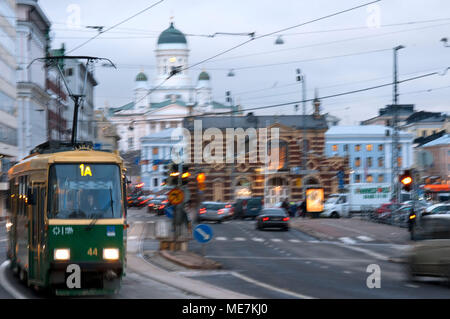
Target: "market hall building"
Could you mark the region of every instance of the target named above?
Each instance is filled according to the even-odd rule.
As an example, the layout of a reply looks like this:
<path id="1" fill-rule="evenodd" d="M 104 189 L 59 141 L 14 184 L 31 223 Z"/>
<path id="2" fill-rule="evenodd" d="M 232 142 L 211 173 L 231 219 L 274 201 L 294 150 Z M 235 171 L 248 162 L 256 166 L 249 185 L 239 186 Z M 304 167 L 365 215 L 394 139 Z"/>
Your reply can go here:
<path id="1" fill-rule="evenodd" d="M 325 133 L 328 129 L 325 116 L 319 114 L 317 106 L 315 111 L 312 115 L 257 116 L 250 113 L 244 116 L 201 116 L 186 118 L 183 126 L 190 132 L 190 142 L 187 149 L 193 172 L 191 180 L 188 185 L 192 202 L 211 201 L 232 202 L 238 198 L 253 197 L 263 197 L 265 205 L 273 205 L 282 201 L 286 198 L 293 202 L 302 201 L 304 190 L 308 188 L 323 188 L 326 199 L 330 194 L 339 192 L 339 184 L 349 184 L 349 165 L 347 157 L 325 157 Z M 259 139 L 263 128 L 267 129 L 267 153 L 278 152 L 278 162 L 276 166 L 263 163 L 259 160 L 255 163 L 250 162 L 250 149 L 247 145 L 251 137 L 245 137 L 245 163 L 228 163 L 224 161 L 220 163 L 207 163 L 203 160 L 199 163 L 194 161 L 194 156 L 199 154 L 199 145 L 195 146 L 194 128 L 201 121 L 202 133 L 209 129 L 219 129 L 225 137 L 227 128 L 239 128 L 245 131 L 253 127 L 256 131 Z M 204 190 L 200 192 L 195 177 L 200 173 L 204 173 L 206 177 Z M 306 134 L 306 158 L 303 157 L 303 141 Z M 208 142 L 204 139 L 201 146 L 203 154 Z M 278 136 L 271 136 L 271 129 L 278 129 Z M 224 137 L 222 149 L 226 150 L 226 142 Z M 278 139 L 275 144 L 271 144 L 274 138 Z M 271 145 L 277 145 L 274 149 L 270 149 Z M 301 164 L 306 161 L 306 168 Z M 237 146 L 234 151 L 237 157 Z M 258 148 L 258 154 L 262 149 Z M 342 176 L 340 182 L 338 176 Z"/>

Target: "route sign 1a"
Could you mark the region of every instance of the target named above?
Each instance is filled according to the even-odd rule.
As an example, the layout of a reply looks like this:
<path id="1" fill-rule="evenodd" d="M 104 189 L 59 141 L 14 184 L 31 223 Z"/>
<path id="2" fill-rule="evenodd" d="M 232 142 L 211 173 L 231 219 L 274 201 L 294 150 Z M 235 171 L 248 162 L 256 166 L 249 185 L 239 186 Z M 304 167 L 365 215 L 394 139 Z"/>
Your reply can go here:
<path id="1" fill-rule="evenodd" d="M 173 205 L 178 205 L 183 202 L 184 198 L 184 193 L 181 189 L 175 188 L 168 193 L 168 198 L 169 202 Z"/>
<path id="2" fill-rule="evenodd" d="M 193 237 L 200 243 L 206 243 L 210 241 L 213 237 L 213 232 L 212 228 L 208 225 L 204 224 L 200 224 L 196 226 L 193 231 Z"/>

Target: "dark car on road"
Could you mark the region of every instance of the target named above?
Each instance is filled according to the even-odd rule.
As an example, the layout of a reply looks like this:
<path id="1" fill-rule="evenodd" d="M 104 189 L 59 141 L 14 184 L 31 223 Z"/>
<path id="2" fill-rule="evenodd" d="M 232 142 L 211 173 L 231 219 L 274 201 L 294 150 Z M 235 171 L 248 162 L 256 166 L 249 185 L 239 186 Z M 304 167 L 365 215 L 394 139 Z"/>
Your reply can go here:
<path id="1" fill-rule="evenodd" d="M 233 210 L 230 204 L 219 202 L 202 202 L 199 209 L 197 216 L 197 222 L 206 221 L 216 221 L 218 224 L 225 220 L 232 218 L 233 214 Z"/>
<path id="2" fill-rule="evenodd" d="M 247 218 L 251 218 L 255 219 L 259 214 L 260 213 L 262 208 L 263 208 L 263 199 L 260 197 L 253 197 L 249 198 L 243 198 L 237 199 L 233 206 L 234 206 L 234 210 L 235 218 L 240 218 L 242 219 Z"/>
<path id="3" fill-rule="evenodd" d="M 154 213 L 158 215 L 164 215 L 164 210 L 167 204 L 160 200 L 156 200 L 156 199 L 148 202 L 147 209 L 148 213 Z"/>
<path id="4" fill-rule="evenodd" d="M 256 221 L 256 229 L 261 230 L 268 228 L 279 228 L 287 231 L 290 228 L 289 223 L 290 218 L 284 209 L 278 208 L 266 208 L 262 209 L 261 213 L 257 216 Z"/>

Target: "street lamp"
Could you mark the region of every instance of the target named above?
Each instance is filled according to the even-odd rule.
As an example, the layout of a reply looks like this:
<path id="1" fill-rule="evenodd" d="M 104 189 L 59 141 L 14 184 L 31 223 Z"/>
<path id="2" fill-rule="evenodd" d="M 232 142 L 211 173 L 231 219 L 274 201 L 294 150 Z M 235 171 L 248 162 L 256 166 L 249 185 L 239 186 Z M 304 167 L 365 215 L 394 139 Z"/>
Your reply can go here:
<path id="1" fill-rule="evenodd" d="M 284 40 L 283 40 L 281 35 L 279 35 L 276 40 L 275 43 L 275 45 L 280 45 L 284 44 Z"/>
<path id="2" fill-rule="evenodd" d="M 393 105 L 392 105 L 394 113 L 393 122 L 392 148 L 391 152 L 392 156 L 391 161 L 392 165 L 392 173 L 391 184 L 395 202 L 398 202 L 398 198 L 400 193 L 397 181 L 397 176 L 399 175 L 398 158 L 398 145 L 399 141 L 398 122 L 398 79 L 397 56 L 397 51 L 406 48 L 402 45 L 393 48 L 394 62 L 394 66 L 393 75 L 394 79 L 393 84 L 394 84 L 393 91 Z"/>
<path id="3" fill-rule="evenodd" d="M 448 43 L 448 39 L 445 37 L 440 40 L 440 41 L 444 43 L 442 44 L 446 47 L 450 47 L 450 45 Z"/>
<path id="4" fill-rule="evenodd" d="M 296 75 L 297 73 L 296 80 L 297 82 L 301 82 L 302 86 L 302 108 L 303 114 L 302 118 L 303 134 L 303 145 L 302 168 L 305 172 L 306 171 L 307 159 L 306 155 L 307 149 L 306 140 L 307 136 L 306 131 L 306 78 L 304 74 L 303 75 L 300 69 L 296 69 Z M 302 192 L 303 200 L 305 200 L 305 189 L 303 181 L 302 183 Z"/>

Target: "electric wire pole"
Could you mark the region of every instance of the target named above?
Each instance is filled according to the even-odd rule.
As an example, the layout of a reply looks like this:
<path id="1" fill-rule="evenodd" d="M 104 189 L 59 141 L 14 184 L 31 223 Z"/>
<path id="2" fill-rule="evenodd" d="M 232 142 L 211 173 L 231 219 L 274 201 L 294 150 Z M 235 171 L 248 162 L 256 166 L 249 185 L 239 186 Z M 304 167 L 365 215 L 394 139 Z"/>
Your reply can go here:
<path id="1" fill-rule="evenodd" d="M 391 189 L 393 197 L 394 203 L 400 203 L 400 191 L 398 182 L 399 170 L 400 170 L 399 163 L 399 140 L 398 117 L 398 79 L 397 56 L 397 51 L 404 48 L 404 46 L 400 45 L 393 49 L 394 65 L 393 75 L 394 79 L 393 84 L 393 112 L 394 112 L 392 125 L 393 129 L 392 140 L 391 164 L 392 170 Z"/>

